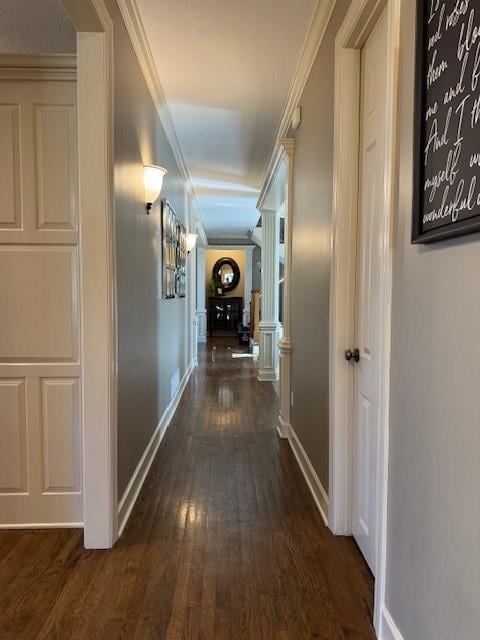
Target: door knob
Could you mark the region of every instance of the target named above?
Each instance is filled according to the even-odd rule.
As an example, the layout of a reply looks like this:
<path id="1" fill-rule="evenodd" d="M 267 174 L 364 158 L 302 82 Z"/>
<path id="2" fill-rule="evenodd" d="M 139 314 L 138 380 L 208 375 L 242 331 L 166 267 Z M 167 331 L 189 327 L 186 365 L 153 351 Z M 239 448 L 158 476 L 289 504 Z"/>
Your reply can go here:
<path id="1" fill-rule="evenodd" d="M 358 348 L 355 348 L 353 351 L 349 350 L 345 350 L 345 359 L 350 362 L 352 360 L 356 361 L 354 362 L 359 362 L 360 358 L 360 353 Z"/>

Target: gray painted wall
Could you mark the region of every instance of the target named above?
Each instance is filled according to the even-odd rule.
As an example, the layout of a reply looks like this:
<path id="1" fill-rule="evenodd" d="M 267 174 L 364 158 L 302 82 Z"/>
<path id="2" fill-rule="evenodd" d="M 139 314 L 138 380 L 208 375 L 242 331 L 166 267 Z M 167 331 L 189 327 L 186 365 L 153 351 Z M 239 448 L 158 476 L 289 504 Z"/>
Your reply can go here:
<path id="1" fill-rule="evenodd" d="M 292 333 L 293 353 L 292 384 L 294 392 L 294 405 L 291 416 L 292 424 L 324 487 L 328 492 L 329 460 L 328 384 L 329 378 L 329 287 L 330 283 L 333 150 L 334 38 L 349 5 L 349 0 L 338 1 L 300 102 L 302 109 L 302 125 L 295 133 L 293 217 L 292 282 Z"/>
<path id="2" fill-rule="evenodd" d="M 66 13 L 60 0 L 0 0 L 0 53 L 23 54 L 76 53 L 76 33 Z"/>
<path id="3" fill-rule="evenodd" d="M 187 299 L 161 300 L 160 237 L 160 208 L 158 202 L 147 216 L 144 205 L 143 164 L 160 164 L 168 169 L 162 193 L 173 205 L 180 219 L 185 221 L 185 191 L 176 163 L 155 109 L 116 4 L 113 0 L 108 0 L 107 5 L 114 22 L 115 114 L 115 172 L 117 253 L 119 369 L 118 374 L 118 492 L 121 497 L 155 429 L 171 398 L 171 379 L 178 370 L 181 378 L 186 371 L 188 346 L 186 342 Z"/>
<path id="4" fill-rule="evenodd" d="M 477 640 L 480 636 L 480 555 L 478 544 L 480 525 L 480 392 L 480 290 L 478 276 L 480 272 L 480 235 L 476 235 L 425 247 L 410 245 L 412 187 L 413 99 L 415 0 L 402 0 L 399 117 L 399 187 L 394 246 L 390 453 L 388 523 L 387 605 L 405 640 Z"/>

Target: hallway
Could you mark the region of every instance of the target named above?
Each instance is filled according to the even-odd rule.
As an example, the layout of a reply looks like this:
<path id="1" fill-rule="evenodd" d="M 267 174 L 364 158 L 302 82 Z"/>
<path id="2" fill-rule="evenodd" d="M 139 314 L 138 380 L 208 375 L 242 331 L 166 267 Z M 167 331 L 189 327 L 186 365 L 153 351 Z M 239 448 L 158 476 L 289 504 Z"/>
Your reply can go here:
<path id="1" fill-rule="evenodd" d="M 480 287 L 480 1 L 380 0 L 0 0 L 0 640 L 480 640 L 480 554 L 474 532 L 480 530 L 480 393 Z"/>
<path id="2" fill-rule="evenodd" d="M 200 351 L 201 363 L 189 382 L 176 415 L 166 435 L 123 536 L 111 551 L 84 551 L 81 530 L 0 531 L 0 636 L 3 640 L 95 638 L 233 640 L 308 640 L 374 639 L 370 622 L 372 605 L 372 580 L 352 540 L 333 537 L 323 524 L 288 444 L 279 439 L 273 427 L 276 416 L 276 395 L 271 385 L 258 383 L 252 359 L 232 359 L 228 339 L 218 339 L 214 351 L 211 346 Z"/>

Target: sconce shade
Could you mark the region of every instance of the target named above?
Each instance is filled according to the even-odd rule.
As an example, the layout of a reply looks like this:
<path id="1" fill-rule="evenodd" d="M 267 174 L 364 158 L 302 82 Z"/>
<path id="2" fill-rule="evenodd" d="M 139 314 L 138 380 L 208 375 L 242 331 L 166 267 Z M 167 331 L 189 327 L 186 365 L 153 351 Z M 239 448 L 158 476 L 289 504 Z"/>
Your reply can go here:
<path id="1" fill-rule="evenodd" d="M 186 236 L 186 247 L 187 253 L 190 253 L 195 247 L 196 246 L 197 234 L 192 233 L 188 233 Z"/>
<path id="2" fill-rule="evenodd" d="M 151 208 L 152 204 L 156 201 L 160 194 L 163 182 L 163 178 L 167 172 L 165 168 L 153 165 L 144 166 L 144 176 L 145 198 L 148 211 Z"/>

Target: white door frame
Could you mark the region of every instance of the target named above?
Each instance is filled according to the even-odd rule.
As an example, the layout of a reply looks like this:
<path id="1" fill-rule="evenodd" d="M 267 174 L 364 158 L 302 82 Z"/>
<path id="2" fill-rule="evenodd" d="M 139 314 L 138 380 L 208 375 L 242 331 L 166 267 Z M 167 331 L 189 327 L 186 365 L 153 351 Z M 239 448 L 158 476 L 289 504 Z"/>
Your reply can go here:
<path id="1" fill-rule="evenodd" d="M 382 240 L 384 269 L 381 276 L 384 305 L 384 315 L 380 322 L 382 334 L 382 351 L 380 358 L 382 388 L 380 394 L 380 432 L 378 441 L 377 472 L 377 536 L 374 625 L 379 633 L 385 593 L 389 402 L 390 345 L 392 264 L 392 219 L 395 192 L 396 102 L 398 79 L 398 61 L 400 0 L 353 0 L 335 40 L 335 90 L 333 228 L 330 306 L 330 428 L 329 526 L 336 535 L 352 535 L 352 508 L 354 388 L 353 367 L 346 362 L 344 356 L 345 349 L 353 347 L 354 332 L 356 250 L 356 234 L 358 191 L 360 112 L 360 63 L 361 49 L 385 6 L 388 12 L 387 57 L 387 88 L 385 154 L 386 159 L 384 205 L 388 215 L 385 236 Z"/>
<path id="2" fill-rule="evenodd" d="M 117 458 L 117 341 L 114 204 L 113 167 L 113 26 L 111 18 L 102 0 L 63 0 L 64 5 L 77 31 L 78 136 L 81 280 L 82 402 L 83 438 L 84 522 L 84 543 L 87 548 L 111 548 L 118 537 Z"/>

